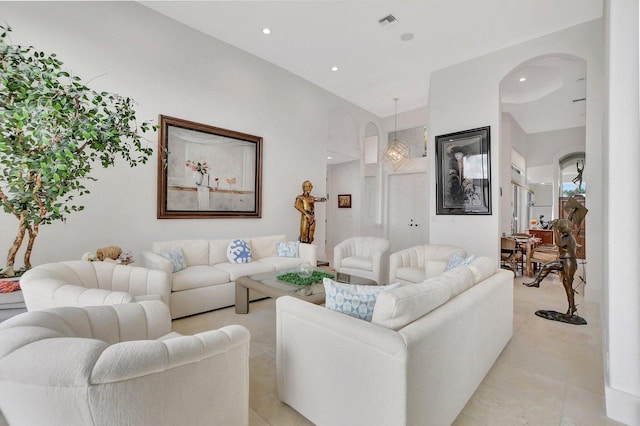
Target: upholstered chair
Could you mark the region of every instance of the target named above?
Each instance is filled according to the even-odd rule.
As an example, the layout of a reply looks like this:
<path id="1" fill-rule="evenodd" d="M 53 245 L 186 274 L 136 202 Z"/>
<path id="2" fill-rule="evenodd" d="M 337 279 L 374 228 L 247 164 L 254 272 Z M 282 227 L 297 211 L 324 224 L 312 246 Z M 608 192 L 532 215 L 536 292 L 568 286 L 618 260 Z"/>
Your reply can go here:
<path id="1" fill-rule="evenodd" d="M 9 425 L 248 425 L 249 367 L 249 331 L 242 326 L 232 325 L 190 336 L 183 336 L 171 331 L 171 319 L 167 305 L 159 301 L 145 301 L 137 303 L 83 307 L 61 307 L 23 313 L 0 323 L 0 409 Z"/>
<path id="2" fill-rule="evenodd" d="M 343 241 L 334 247 L 333 267 L 338 272 L 344 273 L 361 277 L 372 279 L 380 285 L 387 284 L 388 278 L 388 268 L 390 247 L 390 243 L 387 239 L 365 236 L 356 236 Z"/>
<path id="3" fill-rule="evenodd" d="M 117 264 L 112 262 L 93 262 L 82 260 L 73 260 L 39 265 L 29 270 L 21 277 L 20 282 L 27 310 L 38 310 L 61 306 L 92 306 L 110 304 L 128 303 L 145 300 L 160 300 L 169 305 L 171 286 L 170 277 L 163 271 Z"/>
<path id="4" fill-rule="evenodd" d="M 427 244 L 425 245 L 419 245 L 400 250 L 391 254 L 389 264 L 389 282 L 392 283 L 398 282 L 402 284 L 411 284 L 418 283 L 441 274 L 445 271 L 448 262 L 452 255 L 456 255 L 462 258 L 467 256 L 466 252 L 463 248 L 447 245 Z"/>

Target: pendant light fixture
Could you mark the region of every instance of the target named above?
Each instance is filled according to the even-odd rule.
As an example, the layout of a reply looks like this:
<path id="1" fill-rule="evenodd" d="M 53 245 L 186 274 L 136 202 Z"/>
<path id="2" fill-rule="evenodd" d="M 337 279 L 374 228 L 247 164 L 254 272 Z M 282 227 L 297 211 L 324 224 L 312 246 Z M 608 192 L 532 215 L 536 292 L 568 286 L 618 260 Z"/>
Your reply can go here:
<path id="1" fill-rule="evenodd" d="M 410 148 L 406 145 L 397 139 L 397 104 L 398 98 L 394 98 L 395 104 L 395 114 L 394 135 L 394 139 L 388 146 L 383 157 L 383 163 L 389 165 L 389 164 L 393 166 L 394 171 L 399 170 L 404 164 L 410 160 Z"/>

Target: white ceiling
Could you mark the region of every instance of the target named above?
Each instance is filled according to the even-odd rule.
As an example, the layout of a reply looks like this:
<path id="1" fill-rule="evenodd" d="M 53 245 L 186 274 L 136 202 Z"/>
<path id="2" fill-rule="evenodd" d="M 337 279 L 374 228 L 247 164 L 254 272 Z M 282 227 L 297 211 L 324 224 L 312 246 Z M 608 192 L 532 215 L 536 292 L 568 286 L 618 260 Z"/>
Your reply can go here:
<path id="1" fill-rule="evenodd" d="M 140 2 L 145 6 L 279 66 L 383 118 L 394 115 L 394 98 L 398 98 L 398 113 L 427 106 L 429 74 L 433 71 L 550 33 L 601 17 L 603 0 L 362 0 L 300 1 L 172 1 Z M 384 26 L 378 21 L 391 13 L 398 21 Z M 269 27 L 273 33 L 267 36 L 262 33 L 263 27 Z M 511 114 L 517 115 L 518 103 L 514 102 Z M 404 42 L 402 37 L 408 33 L 414 37 Z M 524 124 L 528 128 L 536 129 L 536 124 Z M 520 92 L 520 104 L 527 97 Z M 335 72 L 331 71 L 332 65 L 340 69 Z"/>
<path id="2" fill-rule="evenodd" d="M 513 72 L 504 79 L 501 85 L 501 92 L 502 112 L 509 112 L 527 134 L 584 126 L 586 121 L 586 65 L 584 61 L 573 58 L 555 56 L 537 59 Z"/>

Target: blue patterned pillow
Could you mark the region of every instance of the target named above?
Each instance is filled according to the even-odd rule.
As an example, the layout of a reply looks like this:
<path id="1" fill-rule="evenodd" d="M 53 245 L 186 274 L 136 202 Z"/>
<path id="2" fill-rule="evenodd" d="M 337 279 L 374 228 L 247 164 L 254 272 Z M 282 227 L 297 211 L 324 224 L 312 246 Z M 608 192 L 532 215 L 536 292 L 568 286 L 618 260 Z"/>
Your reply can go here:
<path id="1" fill-rule="evenodd" d="M 329 278 L 324 278 L 323 282 L 325 290 L 325 307 L 354 317 L 362 320 L 371 321 L 378 293 L 399 287 L 399 283 L 385 286 L 376 286 L 356 285 L 340 283 L 334 281 Z"/>
<path id="2" fill-rule="evenodd" d="M 184 257 L 184 253 L 182 249 L 179 248 L 174 250 L 168 251 L 161 253 L 161 257 L 162 256 L 170 260 L 172 265 L 172 270 L 174 273 L 184 269 L 187 267 Z"/>
<path id="3" fill-rule="evenodd" d="M 448 260 L 447 264 L 445 268 L 445 272 L 453 269 L 460 266 L 465 266 L 472 262 L 475 258 L 475 255 L 471 255 L 465 258 L 456 253 L 453 253 Z"/>
<path id="4" fill-rule="evenodd" d="M 227 257 L 230 262 L 235 264 L 248 263 L 252 262 L 252 255 L 251 250 L 249 245 L 245 240 L 237 239 L 232 241 L 229 245 L 227 249 Z"/>
<path id="5" fill-rule="evenodd" d="M 276 243 L 276 257 L 291 257 L 295 258 L 299 257 L 299 241 L 284 242 L 278 241 Z"/>

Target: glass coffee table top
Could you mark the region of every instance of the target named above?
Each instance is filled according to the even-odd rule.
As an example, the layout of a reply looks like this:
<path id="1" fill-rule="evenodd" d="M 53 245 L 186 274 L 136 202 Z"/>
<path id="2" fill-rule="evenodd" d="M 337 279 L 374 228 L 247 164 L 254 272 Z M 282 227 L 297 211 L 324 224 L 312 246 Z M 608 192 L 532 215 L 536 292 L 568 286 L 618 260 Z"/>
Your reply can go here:
<path id="1" fill-rule="evenodd" d="M 235 291 L 235 312 L 241 314 L 245 314 L 249 312 L 249 289 L 266 296 L 275 298 L 287 295 L 293 296 L 315 304 L 322 304 L 325 300 L 325 295 L 324 286 L 321 278 L 316 282 L 305 285 L 298 285 L 289 283 L 277 278 L 277 277 L 290 272 L 300 273 L 300 268 L 275 272 L 258 273 L 236 278 Z M 342 273 L 337 273 L 334 271 L 325 271 L 315 268 L 310 268 L 314 271 L 323 272 L 328 272 L 333 275 L 332 279 L 338 282 L 360 285 L 378 285 L 373 280 Z"/>

